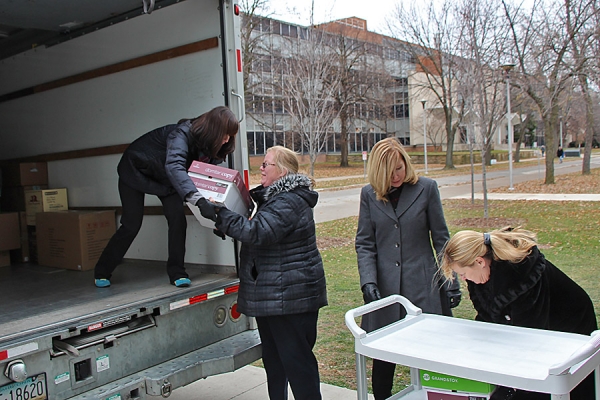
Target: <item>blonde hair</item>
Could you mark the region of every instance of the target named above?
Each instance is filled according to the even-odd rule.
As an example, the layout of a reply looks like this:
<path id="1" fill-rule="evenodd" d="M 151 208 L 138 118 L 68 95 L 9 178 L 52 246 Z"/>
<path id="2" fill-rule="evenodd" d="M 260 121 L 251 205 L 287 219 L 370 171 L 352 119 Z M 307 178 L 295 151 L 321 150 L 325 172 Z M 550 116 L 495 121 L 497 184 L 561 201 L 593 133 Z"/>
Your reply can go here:
<path id="1" fill-rule="evenodd" d="M 291 173 L 298 173 L 299 169 L 299 161 L 296 153 L 288 148 L 281 146 L 274 146 L 267 149 L 267 153 L 273 153 L 274 157 L 273 158 L 277 168 L 286 174 Z"/>
<path id="2" fill-rule="evenodd" d="M 403 183 L 415 184 L 419 179 L 410 161 L 410 157 L 396 137 L 390 137 L 382 140 L 375 144 L 371 151 L 370 157 L 368 161 L 368 180 L 375 192 L 377 200 L 387 201 L 386 195 L 391 187 L 392 178 L 399 161 L 405 162 L 406 175 Z"/>
<path id="3" fill-rule="evenodd" d="M 535 233 L 519 228 L 504 227 L 506 228 L 494 230 L 486 234 L 470 230 L 465 230 L 457 232 L 446 244 L 441 254 L 440 270 L 447 279 L 452 280 L 453 276 L 452 265 L 457 264 L 462 267 L 470 267 L 474 265 L 477 257 L 490 257 L 494 260 L 501 260 L 516 263 L 520 262 L 530 254 L 532 248 L 537 245 L 537 241 Z M 485 244 L 485 235 L 489 235 L 489 244 Z"/>

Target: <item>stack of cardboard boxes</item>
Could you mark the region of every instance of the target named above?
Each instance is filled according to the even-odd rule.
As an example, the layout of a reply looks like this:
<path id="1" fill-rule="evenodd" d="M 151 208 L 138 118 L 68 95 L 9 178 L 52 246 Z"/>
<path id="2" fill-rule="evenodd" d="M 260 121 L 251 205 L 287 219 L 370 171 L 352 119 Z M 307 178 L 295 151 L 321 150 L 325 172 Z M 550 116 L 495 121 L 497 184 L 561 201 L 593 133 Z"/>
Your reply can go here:
<path id="1" fill-rule="evenodd" d="M 2 177 L 1 216 L 12 223 L 0 222 L 0 252 L 13 250 L 12 263 L 31 262 L 47 266 L 79 270 L 84 270 L 93 268 L 100 254 L 115 231 L 115 214 L 113 210 L 105 211 L 80 211 L 68 210 L 67 188 L 48 188 L 48 171 L 46 162 L 11 164 L 2 167 Z M 10 259 L 0 253 L 0 266 L 7 263 Z M 15 248 L 14 237 L 18 237 L 18 244 Z M 8 246 L 14 246 L 9 249 L 3 250 Z"/>

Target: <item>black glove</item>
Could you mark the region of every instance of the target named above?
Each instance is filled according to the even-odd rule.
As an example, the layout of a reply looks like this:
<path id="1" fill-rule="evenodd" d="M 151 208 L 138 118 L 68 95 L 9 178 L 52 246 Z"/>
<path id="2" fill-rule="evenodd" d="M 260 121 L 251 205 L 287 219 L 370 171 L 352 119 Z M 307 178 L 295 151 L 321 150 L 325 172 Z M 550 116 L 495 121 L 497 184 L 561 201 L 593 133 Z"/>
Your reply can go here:
<path id="1" fill-rule="evenodd" d="M 500 386 L 498 386 L 491 395 L 490 400 L 509 400 L 513 399 L 516 393 L 516 389 Z"/>
<path id="2" fill-rule="evenodd" d="M 460 304 L 461 298 L 461 293 L 459 289 L 454 289 L 450 290 L 447 290 L 446 293 L 448 300 L 448 304 L 450 308 L 454 308 L 458 306 Z"/>
<path id="3" fill-rule="evenodd" d="M 213 229 L 213 233 L 217 236 L 221 238 L 222 240 L 226 240 L 226 235 L 221 231 L 217 229 Z"/>
<path id="4" fill-rule="evenodd" d="M 367 283 L 362 286 L 363 297 L 365 304 L 381 299 L 381 296 L 378 288 L 376 284 L 374 283 Z"/>
<path id="5" fill-rule="evenodd" d="M 202 216 L 215 222 L 216 222 L 217 218 L 217 214 L 216 213 L 214 204 L 213 204 L 204 198 L 200 198 L 196 203 L 196 205 L 199 209 Z"/>

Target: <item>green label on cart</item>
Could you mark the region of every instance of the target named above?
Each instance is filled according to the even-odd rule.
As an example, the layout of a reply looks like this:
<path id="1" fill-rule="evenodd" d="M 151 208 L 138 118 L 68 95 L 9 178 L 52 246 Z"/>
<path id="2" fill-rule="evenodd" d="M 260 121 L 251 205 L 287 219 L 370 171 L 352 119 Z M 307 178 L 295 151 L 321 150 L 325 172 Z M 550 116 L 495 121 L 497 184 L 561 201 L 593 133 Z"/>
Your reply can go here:
<path id="1" fill-rule="evenodd" d="M 494 390 L 495 386 L 487 383 L 472 380 L 434 372 L 425 370 L 420 370 L 421 385 L 425 387 L 444 389 L 464 392 L 488 394 Z"/>

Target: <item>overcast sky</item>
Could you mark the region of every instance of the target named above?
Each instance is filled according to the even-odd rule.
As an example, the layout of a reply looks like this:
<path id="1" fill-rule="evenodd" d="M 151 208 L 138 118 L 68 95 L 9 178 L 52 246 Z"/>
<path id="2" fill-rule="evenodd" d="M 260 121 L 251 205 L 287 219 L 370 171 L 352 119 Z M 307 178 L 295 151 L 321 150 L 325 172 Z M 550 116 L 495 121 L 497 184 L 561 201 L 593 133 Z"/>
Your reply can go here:
<path id="1" fill-rule="evenodd" d="M 386 15 L 389 15 L 395 7 L 396 2 L 405 0 L 315 0 L 315 23 L 319 23 L 344 18 L 355 16 L 367 20 L 367 27 L 369 31 L 374 31 L 380 33 L 386 33 L 385 26 L 385 21 Z M 272 17 L 281 20 L 302 25 L 308 25 L 310 21 L 310 14 L 311 0 L 271 0 Z"/>

